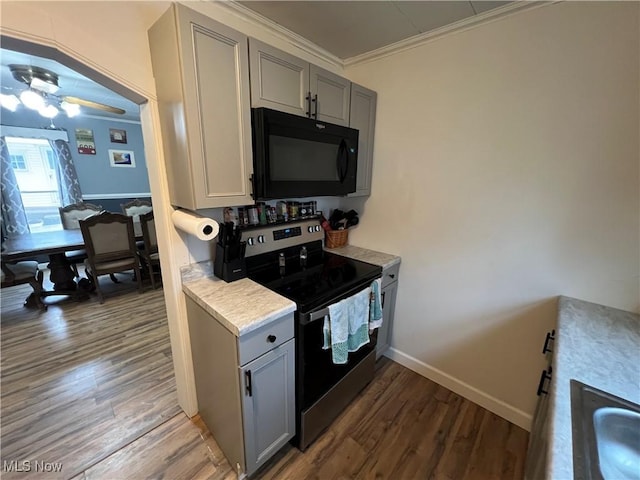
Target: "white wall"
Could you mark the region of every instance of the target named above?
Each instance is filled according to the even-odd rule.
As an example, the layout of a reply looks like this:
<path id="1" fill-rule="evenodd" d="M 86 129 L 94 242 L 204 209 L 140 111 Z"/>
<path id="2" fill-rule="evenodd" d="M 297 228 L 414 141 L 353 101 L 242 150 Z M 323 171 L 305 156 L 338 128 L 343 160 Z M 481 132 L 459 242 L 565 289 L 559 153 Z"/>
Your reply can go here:
<path id="1" fill-rule="evenodd" d="M 545 332 L 554 326 L 557 295 L 566 295 L 637 312 L 640 306 L 639 121 L 639 3 L 565 2 L 534 9 L 435 40 L 420 47 L 347 69 L 348 77 L 379 92 L 372 195 L 364 204 L 352 201 L 363 210 L 360 225 L 350 234 L 350 243 L 403 256 L 391 356 L 525 427 L 534 408 L 535 391 L 543 361 L 540 351 Z"/>

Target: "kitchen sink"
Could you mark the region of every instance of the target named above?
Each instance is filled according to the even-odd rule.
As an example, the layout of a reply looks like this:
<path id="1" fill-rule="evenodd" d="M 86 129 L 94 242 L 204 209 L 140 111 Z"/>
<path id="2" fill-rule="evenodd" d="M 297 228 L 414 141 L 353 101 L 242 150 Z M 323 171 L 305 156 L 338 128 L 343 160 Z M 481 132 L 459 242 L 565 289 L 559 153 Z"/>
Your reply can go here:
<path id="1" fill-rule="evenodd" d="M 631 402 L 575 380 L 571 380 L 571 408 L 572 424 L 574 479 L 597 480 L 640 480 L 640 405 Z"/>

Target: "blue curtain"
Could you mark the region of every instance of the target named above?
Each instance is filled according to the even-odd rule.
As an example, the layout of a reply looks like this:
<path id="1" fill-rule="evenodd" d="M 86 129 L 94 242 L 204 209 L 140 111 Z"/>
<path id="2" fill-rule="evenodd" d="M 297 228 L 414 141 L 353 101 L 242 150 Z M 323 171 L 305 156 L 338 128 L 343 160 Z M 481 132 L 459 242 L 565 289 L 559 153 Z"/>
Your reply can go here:
<path id="1" fill-rule="evenodd" d="M 30 232 L 26 215 L 20 191 L 12 166 L 5 138 L 3 135 L 0 139 L 1 179 L 0 185 L 2 205 L 1 204 L 2 226 L 2 237 L 24 234 Z"/>
<path id="2" fill-rule="evenodd" d="M 82 201 L 82 195 L 76 170 L 73 161 L 70 148 L 67 142 L 61 139 L 55 140 L 48 140 L 57 160 L 57 176 L 61 199 L 62 206 L 77 203 Z"/>

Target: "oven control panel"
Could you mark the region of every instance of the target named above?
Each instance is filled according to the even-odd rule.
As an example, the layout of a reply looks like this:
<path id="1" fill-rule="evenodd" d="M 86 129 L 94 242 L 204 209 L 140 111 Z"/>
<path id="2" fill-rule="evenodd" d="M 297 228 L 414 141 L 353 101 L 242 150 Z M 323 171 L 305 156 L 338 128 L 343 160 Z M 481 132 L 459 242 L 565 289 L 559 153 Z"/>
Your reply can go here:
<path id="1" fill-rule="evenodd" d="M 247 242 L 246 252 L 245 256 L 248 257 L 297 245 L 317 240 L 322 240 L 324 237 L 324 232 L 321 227 L 318 219 L 314 219 L 299 222 L 286 226 L 281 225 L 269 226 L 258 229 L 254 229 L 242 232 L 241 240 Z"/>
<path id="2" fill-rule="evenodd" d="M 291 227 L 273 231 L 273 239 L 276 241 L 294 237 L 301 236 L 302 232 L 301 227 Z"/>

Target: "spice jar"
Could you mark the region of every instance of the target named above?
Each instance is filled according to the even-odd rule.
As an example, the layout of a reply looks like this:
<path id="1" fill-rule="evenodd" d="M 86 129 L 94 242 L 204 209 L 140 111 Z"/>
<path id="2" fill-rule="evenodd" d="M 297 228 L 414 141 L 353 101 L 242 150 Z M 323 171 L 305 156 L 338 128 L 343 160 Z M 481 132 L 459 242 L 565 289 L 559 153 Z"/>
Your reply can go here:
<path id="1" fill-rule="evenodd" d="M 258 208 L 254 205 L 252 205 L 247 207 L 247 211 L 248 221 L 249 225 L 255 225 L 259 224 Z"/>
<path id="2" fill-rule="evenodd" d="M 287 221 L 288 217 L 287 202 L 283 201 L 278 201 L 276 205 L 277 220 L 280 221 Z"/>
<path id="3" fill-rule="evenodd" d="M 300 204 L 300 202 L 295 201 L 291 201 L 287 203 L 287 207 L 290 220 L 294 220 L 298 218 L 299 214 Z"/>

